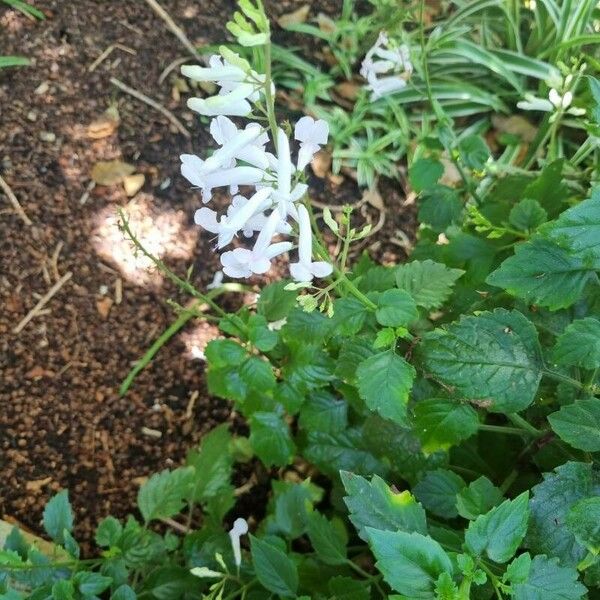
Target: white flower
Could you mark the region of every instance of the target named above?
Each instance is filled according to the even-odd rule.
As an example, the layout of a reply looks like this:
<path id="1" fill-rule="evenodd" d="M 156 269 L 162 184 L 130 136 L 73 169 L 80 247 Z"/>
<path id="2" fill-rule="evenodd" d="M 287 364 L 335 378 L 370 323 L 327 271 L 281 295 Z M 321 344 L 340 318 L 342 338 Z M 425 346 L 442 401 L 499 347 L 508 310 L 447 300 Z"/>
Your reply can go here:
<path id="1" fill-rule="evenodd" d="M 327 141 L 329 133 L 329 127 L 327 122 L 321 119 L 316 121 L 309 116 L 304 116 L 296 123 L 295 130 L 295 139 L 301 142 L 299 151 L 297 167 L 300 170 L 304 169 L 311 161 L 313 157 Z"/>
<path id="2" fill-rule="evenodd" d="M 214 273 L 212 281 L 206 286 L 207 290 L 216 289 L 222 286 L 224 275 L 223 271 L 219 270 Z"/>
<path id="3" fill-rule="evenodd" d="M 181 174 L 191 183 L 201 189 L 202 193 L 203 202 L 208 202 L 212 196 L 212 189 L 218 187 L 225 186 L 229 186 L 236 191 L 238 186 L 243 185 L 252 185 L 261 181 L 264 174 L 263 170 L 253 167 L 243 166 L 223 169 L 219 168 L 214 169 L 210 167 L 214 166 L 215 162 L 209 163 L 214 155 L 205 161 L 194 155 L 184 154 L 180 156 L 181 164 Z M 209 164 L 209 168 L 205 167 L 207 162 Z"/>
<path id="4" fill-rule="evenodd" d="M 227 115 L 238 116 L 247 116 L 252 110 L 250 102 L 258 100 L 261 88 L 264 82 L 264 76 L 249 69 L 245 69 L 240 66 L 232 64 L 218 55 L 212 55 L 209 60 L 209 67 L 202 67 L 195 65 L 183 65 L 180 70 L 183 75 L 195 81 L 214 82 L 221 88 L 218 95 L 204 99 L 198 98 L 192 98 L 187 101 L 187 105 L 190 109 L 207 116 Z"/>
<path id="5" fill-rule="evenodd" d="M 299 242 L 298 247 L 299 258 L 298 262 L 290 264 L 290 272 L 292 276 L 296 281 L 303 282 L 311 281 L 315 277 L 321 278 L 326 277 L 332 273 L 332 265 L 324 261 L 312 262 L 312 233 L 309 214 L 305 206 L 301 204 L 298 208 Z"/>
<path id="6" fill-rule="evenodd" d="M 241 564 L 241 552 L 240 537 L 248 533 L 248 524 L 246 520 L 242 518 L 239 518 L 234 521 L 232 529 L 229 531 L 229 535 L 233 551 L 235 564 L 238 568 Z"/>
<path id="7" fill-rule="evenodd" d="M 362 63 L 360 73 L 368 82 L 367 88 L 371 90 L 373 100 L 402 89 L 406 86 L 406 80 L 412 73 L 413 67 L 410 61 L 409 48 L 405 44 L 395 47 L 391 45 L 385 32 L 380 32 L 377 41 L 367 53 Z"/>
<path id="8" fill-rule="evenodd" d="M 548 95 L 548 99 L 539 98 L 530 94 L 525 94 L 525 100 L 517 102 L 517 107 L 523 110 L 531 110 L 547 112 L 552 112 L 561 110 L 568 114 L 575 116 L 580 116 L 585 114 L 585 109 L 575 107 L 571 107 L 573 96 L 572 92 L 568 91 L 561 95 L 556 88 L 551 88 Z"/>
<path id="9" fill-rule="evenodd" d="M 237 149 L 233 157 L 240 160 L 262 169 L 268 168 L 269 162 L 267 154 L 263 148 L 269 139 L 268 135 L 258 123 L 249 123 L 244 130 L 258 134 L 249 143 Z M 219 116 L 211 120 L 210 128 L 210 132 L 214 140 L 221 146 L 225 146 L 239 135 L 240 131 L 234 123 L 225 116 Z"/>
<path id="10" fill-rule="evenodd" d="M 270 243 L 280 221 L 278 212 L 274 210 L 269 216 L 265 225 L 259 234 L 253 249 L 239 248 L 221 254 L 221 261 L 224 273 L 233 278 L 246 278 L 254 274 L 263 274 L 269 271 L 272 259 L 280 254 L 289 251 L 292 247 L 291 242 Z"/>

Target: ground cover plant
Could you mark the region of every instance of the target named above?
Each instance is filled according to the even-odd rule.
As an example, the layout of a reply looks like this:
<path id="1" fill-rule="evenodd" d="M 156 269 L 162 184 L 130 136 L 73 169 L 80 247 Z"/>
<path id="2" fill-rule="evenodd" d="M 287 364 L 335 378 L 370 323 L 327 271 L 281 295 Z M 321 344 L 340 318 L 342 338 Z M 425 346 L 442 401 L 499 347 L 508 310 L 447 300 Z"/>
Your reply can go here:
<path id="1" fill-rule="evenodd" d="M 216 276 L 214 292 L 204 293 L 170 270 L 139 241 L 124 212 L 121 224 L 133 243 L 197 302 L 190 308 L 174 306 L 180 317 L 211 318 L 224 336 L 209 343 L 205 351 L 210 392 L 230 401 L 248 424 L 248 435 L 233 433 L 223 424 L 208 434 L 181 467 L 156 473 L 139 489 L 138 515 L 121 522 L 111 516 L 99 523 L 95 539 L 101 550 L 97 558 L 80 559 L 67 490 L 55 495 L 44 511 L 44 529 L 58 546 L 53 557 L 44 555 L 15 529 L 0 554 L 2 598 L 316 598 L 499 598 L 564 600 L 599 597 L 600 471 L 599 337 L 600 205 L 597 154 L 600 117 L 600 83 L 592 76 L 593 63 L 551 64 L 564 79 L 536 104 L 543 116 L 533 139 L 524 139 L 523 126 L 485 140 L 477 121 L 461 121 L 440 99 L 426 75 L 418 98 L 432 111 L 407 133 L 408 180 L 419 197 L 420 236 L 409 263 L 384 267 L 365 255 L 349 265 L 352 244 L 369 234 L 352 210 L 315 212 L 306 198 L 305 168 L 314 153 L 329 142 L 327 121 L 306 117 L 279 122 L 275 104 L 269 22 L 261 4 L 243 0 L 229 28 L 248 60 L 223 46 L 206 67 L 185 66 L 182 73 L 194 81 L 218 83 L 221 94 L 190 99 L 188 106 L 210 120 L 210 131 L 219 148 L 210 157 L 182 156 L 182 173 L 204 194 L 195 221 L 214 236 L 225 275 L 237 279 L 267 273 L 275 256 L 291 277 L 262 286 L 256 305 L 228 314 L 214 300 L 222 282 Z M 377 88 L 388 105 L 412 87 L 406 54 L 387 31 L 363 65 L 370 94 Z M 236 468 L 252 460 L 261 463 L 272 492 L 264 513 L 247 522 L 236 517 Z M 217 214 L 210 205 L 212 188 L 232 185 L 227 215 Z M 543 21 L 555 3 L 545 2 L 530 12 Z M 573 119 L 575 134 L 562 132 L 563 119 Z M 548 22 L 549 46 L 559 35 Z M 474 16 L 485 3 L 479 1 L 471 6 Z M 198 310 L 205 303 L 213 310 L 208 316 Z M 585 26 L 569 35 L 587 35 Z"/>

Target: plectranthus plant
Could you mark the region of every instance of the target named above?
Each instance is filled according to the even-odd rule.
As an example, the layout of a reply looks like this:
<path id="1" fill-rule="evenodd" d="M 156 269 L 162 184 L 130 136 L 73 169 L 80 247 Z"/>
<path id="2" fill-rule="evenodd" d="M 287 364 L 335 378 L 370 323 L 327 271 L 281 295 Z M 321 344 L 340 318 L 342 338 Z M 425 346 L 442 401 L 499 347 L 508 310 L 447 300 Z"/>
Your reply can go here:
<path id="1" fill-rule="evenodd" d="M 314 260 L 311 219 L 309 214 L 304 170 L 318 150 L 327 143 L 329 128 L 327 122 L 306 116 L 299 119 L 292 130 L 297 151 L 293 159 L 288 134 L 276 121 L 274 102 L 274 87 L 269 74 L 261 74 L 252 69 L 250 63 L 223 46 L 219 55 L 210 56 L 208 67 L 185 65 L 181 68 L 182 74 L 194 81 L 215 83 L 219 88 L 219 94 L 205 99 L 190 98 L 187 107 L 201 115 L 213 117 L 210 124 L 210 134 L 219 147 L 211 156 L 205 159 L 189 154 L 181 155 L 181 174 L 201 190 L 203 203 L 209 203 L 215 188 L 228 187 L 231 200 L 226 212 L 220 215 L 206 205 L 195 212 L 195 222 L 207 232 L 214 235 L 215 247 L 219 251 L 224 274 L 233 278 L 244 278 L 269 272 L 273 258 L 292 252 L 295 244 L 290 239 L 297 240 L 297 261 L 290 263 L 290 273 L 297 282 L 307 282 L 331 275 L 334 266 L 327 260 Z M 255 26 L 263 27 L 264 31 L 254 34 L 236 29 L 240 43 L 263 47 L 269 44 L 268 24 L 251 7 L 245 12 L 254 16 Z M 229 117 L 246 117 L 250 122 L 238 127 Z M 252 247 L 240 246 L 228 249 L 239 240 L 247 242 L 253 238 Z M 240 193 L 240 186 L 251 192 Z"/>

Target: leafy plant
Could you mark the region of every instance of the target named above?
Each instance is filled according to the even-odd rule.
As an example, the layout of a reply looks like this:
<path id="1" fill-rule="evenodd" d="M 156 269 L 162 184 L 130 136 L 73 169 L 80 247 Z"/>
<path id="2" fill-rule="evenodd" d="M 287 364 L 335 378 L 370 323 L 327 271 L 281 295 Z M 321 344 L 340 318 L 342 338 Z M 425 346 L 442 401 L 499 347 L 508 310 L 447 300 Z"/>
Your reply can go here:
<path id="1" fill-rule="evenodd" d="M 336 216 L 326 209 L 322 219 L 339 248 L 323 287 L 307 281 L 277 281 L 262 288 L 255 304 L 227 314 L 214 300 L 171 271 L 140 244 L 123 213 L 123 229 L 139 250 L 195 300 L 208 304 L 222 334 L 205 348 L 208 391 L 231 402 L 247 423 L 248 435 L 232 434 L 224 424 L 210 432 L 179 468 L 152 475 L 138 490 L 138 517 L 103 519 L 95 533 L 101 556 L 83 560 L 72 534 L 74 522 L 66 491 L 52 498 L 44 513 L 44 528 L 58 548 L 49 559 L 14 530 L 0 555 L 0 587 L 6 600 L 25 597 L 63 599 L 109 596 L 114 600 L 137 598 L 357 598 L 571 600 L 596 597 L 600 586 L 598 514 L 600 510 L 599 430 L 600 198 L 597 167 L 582 168 L 572 156 L 542 161 L 540 169 L 514 167 L 504 150 L 493 152 L 478 133 L 460 131 L 433 97 L 438 122 L 404 143 L 415 147 L 407 175 L 419 196 L 421 225 L 418 242 L 407 264 L 384 267 L 365 254 L 350 267 L 351 244 L 365 235 L 349 208 Z M 232 32 L 270 64 L 269 28 L 261 5 L 242 0 Z M 248 487 L 233 487 L 240 463 L 249 463 L 269 489 L 268 505 L 246 524 L 235 501 Z M 177 329 L 169 328 L 135 369 L 127 384 Z M 327 258 L 319 219 L 313 218 L 314 251 Z M 450 163 L 460 171 L 460 182 L 452 187 L 440 183 Z M 275 119 L 272 95 L 264 98 L 265 124 Z M 463 18 L 476 11 L 493 2 L 462 5 Z M 180 309 L 177 327 L 196 315 L 192 309 Z M 266 65 L 264 81 L 252 75 L 267 91 L 272 89 Z"/>

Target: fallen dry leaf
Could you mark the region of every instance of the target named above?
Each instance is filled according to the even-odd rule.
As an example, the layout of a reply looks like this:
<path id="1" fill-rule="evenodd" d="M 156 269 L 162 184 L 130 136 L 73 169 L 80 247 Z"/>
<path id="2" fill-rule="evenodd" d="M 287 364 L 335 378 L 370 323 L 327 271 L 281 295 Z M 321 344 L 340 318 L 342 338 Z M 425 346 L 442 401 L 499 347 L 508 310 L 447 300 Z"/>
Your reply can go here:
<path id="1" fill-rule="evenodd" d="M 111 161 L 100 161 L 93 166 L 91 176 L 95 183 L 100 185 L 109 186 L 120 183 L 127 176 L 133 174 L 135 170 L 134 166 L 119 160 L 113 160 Z"/>
<path id="2" fill-rule="evenodd" d="M 126 194 L 129 197 L 133 197 L 143 187 L 145 180 L 145 175 L 140 173 L 126 176 L 123 179 L 123 183 Z"/>
<path id="3" fill-rule="evenodd" d="M 86 134 L 89 139 L 100 139 L 108 137 L 116 132 L 120 122 L 120 116 L 117 108 L 112 106 L 105 111 L 101 117 L 95 120 L 87 126 Z"/>
<path id="4" fill-rule="evenodd" d="M 293 11 L 282 15 L 277 19 L 277 23 L 284 29 L 292 25 L 303 23 L 307 20 L 310 10 L 310 6 L 306 4 Z"/>
<path id="5" fill-rule="evenodd" d="M 519 136 L 524 142 L 529 143 L 533 141 L 537 134 L 537 129 L 525 118 L 519 115 L 514 115 L 509 117 L 505 117 L 501 115 L 492 115 L 492 123 L 496 130 L 502 133 Z"/>
<path id="6" fill-rule="evenodd" d="M 26 482 L 26 490 L 33 493 L 38 493 L 41 489 L 52 481 L 52 476 L 47 477 L 42 479 L 30 481 Z"/>
<path id="7" fill-rule="evenodd" d="M 384 203 L 381 195 L 377 189 L 374 187 L 365 190 L 362 197 L 362 201 L 366 201 L 367 203 L 381 211 L 384 211 L 385 209 Z"/>
<path id="8" fill-rule="evenodd" d="M 444 171 L 439 181 L 440 184 L 445 185 L 450 187 L 454 187 L 462 182 L 461 175 L 456 166 L 452 161 L 445 157 L 441 157 L 441 162 L 444 168 Z"/>
<path id="9" fill-rule="evenodd" d="M 55 375 L 52 371 L 44 369 L 44 368 L 38 365 L 39 366 L 35 366 L 26 373 L 25 376 L 28 379 L 39 379 L 43 377 L 51 377 Z"/>
<path id="10" fill-rule="evenodd" d="M 315 154 L 311 163 L 311 168 L 313 172 L 317 177 L 321 178 L 325 178 L 331 169 L 332 159 L 331 153 L 325 150 L 321 150 Z"/>
<path id="11" fill-rule="evenodd" d="M 336 31 L 336 25 L 335 21 L 328 16 L 321 12 L 317 16 L 316 20 L 319 28 L 322 32 L 327 33 L 332 33 Z"/>
<path id="12" fill-rule="evenodd" d="M 104 298 L 96 300 L 96 308 L 102 319 L 107 319 L 111 309 L 114 302 L 112 298 L 108 297 L 104 297 Z"/>
<path id="13" fill-rule="evenodd" d="M 353 81 L 347 81 L 339 84 L 335 86 L 335 90 L 339 96 L 348 100 L 355 101 L 358 96 L 362 86 L 358 83 Z"/>

